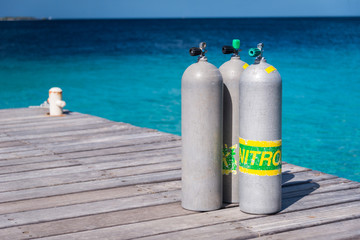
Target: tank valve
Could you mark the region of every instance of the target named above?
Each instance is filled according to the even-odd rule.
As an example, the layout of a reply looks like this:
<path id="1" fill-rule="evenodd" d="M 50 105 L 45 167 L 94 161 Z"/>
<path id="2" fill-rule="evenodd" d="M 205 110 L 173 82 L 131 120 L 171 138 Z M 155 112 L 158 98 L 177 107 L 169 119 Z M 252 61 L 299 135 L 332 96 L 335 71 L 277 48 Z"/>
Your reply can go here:
<path id="1" fill-rule="evenodd" d="M 233 41 L 232 46 L 223 46 L 222 49 L 223 54 L 229 54 L 233 53 L 233 56 L 238 56 L 239 52 L 241 51 L 240 46 L 240 40 L 238 39 L 233 39 Z"/>
<path id="2" fill-rule="evenodd" d="M 253 48 L 249 49 L 249 56 L 254 57 L 256 57 L 255 62 L 255 63 L 259 63 L 263 58 L 263 48 L 264 44 L 263 43 L 259 43 L 257 46 L 257 48 Z"/>
<path id="3" fill-rule="evenodd" d="M 192 47 L 189 51 L 190 55 L 193 56 L 199 56 L 198 60 L 201 59 L 202 59 L 206 60 L 205 53 L 208 51 L 204 48 L 206 48 L 206 44 L 205 42 L 201 42 L 199 45 L 199 47 Z"/>
<path id="4" fill-rule="evenodd" d="M 48 100 L 49 104 L 50 116 L 61 116 L 63 113 L 63 107 L 65 107 L 66 103 L 62 99 L 62 89 L 61 89 L 57 87 L 54 87 L 49 90 L 49 96 Z"/>

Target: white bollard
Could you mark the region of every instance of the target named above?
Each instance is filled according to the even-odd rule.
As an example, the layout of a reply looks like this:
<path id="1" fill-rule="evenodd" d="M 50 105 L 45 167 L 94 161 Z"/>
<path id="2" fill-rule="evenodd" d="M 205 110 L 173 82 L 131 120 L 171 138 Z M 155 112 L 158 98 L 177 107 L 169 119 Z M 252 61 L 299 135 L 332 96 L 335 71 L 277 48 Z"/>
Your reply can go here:
<path id="1" fill-rule="evenodd" d="M 49 104 L 50 116 L 61 116 L 63 113 L 63 106 L 64 108 L 66 104 L 65 101 L 62 101 L 62 89 L 61 89 L 57 87 L 54 87 L 49 90 L 49 98 L 48 100 Z"/>

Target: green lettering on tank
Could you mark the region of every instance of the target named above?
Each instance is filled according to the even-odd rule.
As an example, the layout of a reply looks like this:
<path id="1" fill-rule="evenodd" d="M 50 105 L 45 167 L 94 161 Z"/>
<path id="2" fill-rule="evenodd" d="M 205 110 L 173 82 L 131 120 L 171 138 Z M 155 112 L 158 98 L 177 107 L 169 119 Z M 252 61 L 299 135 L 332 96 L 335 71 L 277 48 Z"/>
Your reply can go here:
<path id="1" fill-rule="evenodd" d="M 276 170 L 281 169 L 281 146 L 271 147 L 259 147 L 251 146 L 240 144 L 240 155 L 239 166 L 243 168 L 255 170 Z"/>
<path id="2" fill-rule="evenodd" d="M 236 154 L 237 144 L 233 145 L 234 146 L 228 147 L 225 143 L 223 150 L 222 164 L 223 174 L 227 174 L 231 173 L 236 174 L 237 170 L 237 166 L 236 157 L 235 159 Z"/>

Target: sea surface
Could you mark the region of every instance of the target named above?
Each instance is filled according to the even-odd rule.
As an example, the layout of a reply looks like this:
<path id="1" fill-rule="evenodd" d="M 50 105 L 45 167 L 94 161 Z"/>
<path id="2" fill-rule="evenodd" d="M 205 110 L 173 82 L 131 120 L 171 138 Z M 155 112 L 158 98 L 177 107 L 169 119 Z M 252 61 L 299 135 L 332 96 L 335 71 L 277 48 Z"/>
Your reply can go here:
<path id="1" fill-rule="evenodd" d="M 196 61 L 196 57 L 191 57 L 188 52 L 190 47 L 197 46 L 202 41 L 206 41 L 208 46 L 207 60 L 218 67 L 231 57 L 221 53 L 222 45 L 231 45 L 232 39 L 238 37 L 241 41 L 241 58 L 250 64 L 254 61 L 247 53 L 249 48 L 255 47 L 261 40 L 264 44 L 264 55 L 269 63 L 278 68 L 283 80 L 283 161 L 295 164 L 354 180 L 360 181 L 360 18 L 229 18 L 224 19 L 81 20 L 68 20 L 9 22 L 0 22 L 0 108 L 15 108 L 39 105 L 47 99 L 49 89 L 55 86 L 62 87 L 67 109 L 176 134 L 181 135 L 181 78 L 184 71 L 188 66 Z"/>

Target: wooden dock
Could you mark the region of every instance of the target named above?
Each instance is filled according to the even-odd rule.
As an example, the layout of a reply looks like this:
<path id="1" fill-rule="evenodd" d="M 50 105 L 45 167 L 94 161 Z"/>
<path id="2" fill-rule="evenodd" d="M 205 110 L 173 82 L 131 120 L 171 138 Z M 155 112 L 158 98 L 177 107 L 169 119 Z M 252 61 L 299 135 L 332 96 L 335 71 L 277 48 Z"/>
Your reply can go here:
<path id="1" fill-rule="evenodd" d="M 360 239 L 360 183 L 290 164 L 283 164 L 283 210 L 277 214 L 268 216 L 243 214 L 236 205 L 224 205 L 223 209 L 210 212 L 194 212 L 181 209 L 181 138 L 178 136 L 84 114 L 71 112 L 62 117 L 48 117 L 45 109 L 27 109 L 0 109 L 0 239 L 16 240 L 21 239 L 120 239 L 245 239 L 259 237 L 265 239 Z"/>

